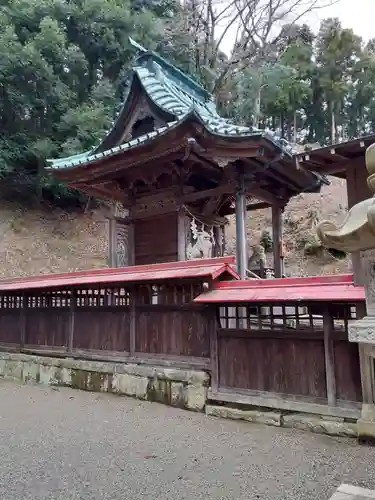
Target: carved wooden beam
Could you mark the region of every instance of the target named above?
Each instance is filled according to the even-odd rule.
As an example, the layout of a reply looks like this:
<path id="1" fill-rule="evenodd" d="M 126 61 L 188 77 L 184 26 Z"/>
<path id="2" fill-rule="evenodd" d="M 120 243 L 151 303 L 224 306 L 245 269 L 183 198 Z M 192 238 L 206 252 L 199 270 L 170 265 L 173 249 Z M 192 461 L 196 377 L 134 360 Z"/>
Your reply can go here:
<path id="1" fill-rule="evenodd" d="M 68 186 L 74 189 L 76 189 L 90 196 L 93 196 L 97 198 L 102 198 L 108 200 L 116 201 L 120 202 L 125 206 L 129 207 L 128 203 L 129 201 L 128 199 L 123 191 L 119 192 L 119 191 L 108 188 L 101 186 L 92 185 L 88 185 L 84 183 L 69 183 Z"/>
<path id="2" fill-rule="evenodd" d="M 260 210 L 264 209 L 271 208 L 272 205 L 266 202 L 260 202 L 256 203 L 251 203 L 246 205 L 246 211 L 251 211 Z M 235 208 L 233 207 L 232 209 L 232 207 L 226 211 L 226 214 L 229 215 L 233 215 L 235 212 Z"/>
<path id="3" fill-rule="evenodd" d="M 225 194 L 234 194 L 234 186 L 230 184 L 226 184 L 212 189 L 210 189 L 196 192 L 182 196 L 181 201 L 185 203 L 191 202 L 209 197 L 222 195 Z"/>
<path id="4" fill-rule="evenodd" d="M 246 192 L 253 195 L 262 200 L 270 204 L 271 205 L 277 204 L 280 202 L 279 201 L 276 196 L 275 196 L 269 191 L 258 186 L 260 185 L 254 183 L 250 183 L 246 185 Z"/>
<path id="5" fill-rule="evenodd" d="M 211 196 L 209 200 L 206 202 L 202 211 L 202 214 L 207 216 L 213 214 L 217 211 L 221 204 L 222 196 L 224 195 L 220 194 L 219 195 Z"/>

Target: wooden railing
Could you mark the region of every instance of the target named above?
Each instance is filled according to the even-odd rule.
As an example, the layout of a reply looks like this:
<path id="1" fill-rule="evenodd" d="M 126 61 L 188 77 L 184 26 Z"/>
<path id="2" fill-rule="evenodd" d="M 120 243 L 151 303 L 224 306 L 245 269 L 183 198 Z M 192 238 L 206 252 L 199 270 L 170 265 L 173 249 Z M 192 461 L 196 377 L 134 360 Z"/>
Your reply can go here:
<path id="1" fill-rule="evenodd" d="M 116 286 L 89 285 L 66 288 L 4 293 L 0 296 L 0 348 L 33 353 L 122 361 L 133 359 L 153 360 L 158 359 L 163 363 L 177 362 L 197 366 L 206 366 L 209 362 L 209 340 L 207 308 L 195 304 L 191 301 L 203 290 L 203 282 L 183 280 L 173 283 L 165 282 Z"/>

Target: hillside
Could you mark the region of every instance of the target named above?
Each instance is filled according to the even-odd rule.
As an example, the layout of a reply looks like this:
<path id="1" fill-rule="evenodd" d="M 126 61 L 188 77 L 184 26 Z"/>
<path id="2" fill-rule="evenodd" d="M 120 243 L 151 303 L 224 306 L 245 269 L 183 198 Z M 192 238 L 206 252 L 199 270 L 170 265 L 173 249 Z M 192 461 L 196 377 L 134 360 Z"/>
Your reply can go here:
<path id="1" fill-rule="evenodd" d="M 106 222 L 99 211 L 89 212 L 69 213 L 46 206 L 25 209 L 15 203 L 1 202 L 0 217 L 0 227 L 2 234 L 0 242 L 0 277 L 63 272 L 102 267 L 107 266 L 107 245 Z M 338 261 L 326 254 L 319 257 L 304 257 L 303 246 L 311 234 L 311 221 L 317 219 L 342 220 L 346 212 L 346 192 L 345 181 L 330 179 L 333 184 L 324 187 L 320 194 L 304 194 L 292 199 L 286 208 L 284 216 L 285 266 L 287 275 L 316 275 L 346 272 L 349 268 L 349 259 Z M 268 209 L 248 214 L 248 237 L 249 245 L 258 244 L 263 229 L 271 230 L 271 211 Z M 227 248 L 232 254 L 235 250 L 235 228 L 233 218 L 227 229 Z M 269 255 L 270 265 L 272 260 Z"/>
<path id="2" fill-rule="evenodd" d="M 74 271 L 90 268 L 106 267 L 107 263 L 107 247 L 106 222 L 97 211 L 89 214 L 82 213 L 69 213 L 46 206 L 27 210 L 16 204 L 1 202 L 0 215 L 0 227 L 2 235 L 0 242 L 0 276 L 16 276 Z"/>

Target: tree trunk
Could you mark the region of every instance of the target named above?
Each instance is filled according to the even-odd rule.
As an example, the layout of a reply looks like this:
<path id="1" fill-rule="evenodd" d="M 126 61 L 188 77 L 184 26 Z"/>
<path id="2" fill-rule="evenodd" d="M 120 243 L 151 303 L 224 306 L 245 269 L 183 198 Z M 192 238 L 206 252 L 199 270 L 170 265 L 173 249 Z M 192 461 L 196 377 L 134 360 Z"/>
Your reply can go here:
<path id="1" fill-rule="evenodd" d="M 292 136 L 292 124 L 289 118 L 287 121 L 287 138 L 288 142 L 291 142 Z"/>
<path id="2" fill-rule="evenodd" d="M 336 141 L 336 127 L 335 118 L 334 107 L 332 103 L 331 103 L 330 109 L 331 107 L 331 142 L 333 145 Z"/>
<path id="3" fill-rule="evenodd" d="M 297 142 L 297 113 L 298 112 L 294 111 L 293 120 L 293 143 L 296 144 Z"/>
<path id="4" fill-rule="evenodd" d="M 256 128 L 260 127 L 259 126 L 260 113 L 261 103 L 261 86 L 259 86 L 258 92 L 256 97 L 254 109 L 253 123 L 253 127 Z"/>
<path id="5" fill-rule="evenodd" d="M 281 137 L 284 138 L 285 138 L 285 120 L 284 113 L 281 113 L 280 118 L 280 127 Z"/>

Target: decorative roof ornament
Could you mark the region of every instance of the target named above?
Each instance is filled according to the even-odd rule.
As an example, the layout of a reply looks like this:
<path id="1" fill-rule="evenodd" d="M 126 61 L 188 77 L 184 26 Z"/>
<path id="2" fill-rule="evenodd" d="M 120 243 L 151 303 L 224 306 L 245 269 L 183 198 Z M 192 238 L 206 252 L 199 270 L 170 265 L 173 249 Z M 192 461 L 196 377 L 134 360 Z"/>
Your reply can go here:
<path id="1" fill-rule="evenodd" d="M 353 206 L 349 211 L 347 216 L 341 226 L 338 226 L 334 223 L 330 221 L 322 221 L 317 227 L 317 233 L 319 238 L 326 247 L 347 252 L 352 252 L 368 250 L 375 248 L 375 196 L 361 202 Z M 375 194 L 375 144 L 371 144 L 366 151 L 365 157 L 366 167 L 369 174 L 367 181 L 369 187 Z"/>
<path id="2" fill-rule="evenodd" d="M 134 40 L 129 36 L 129 43 L 139 51 L 142 52 L 148 52 L 147 49 L 146 49 Z"/>

